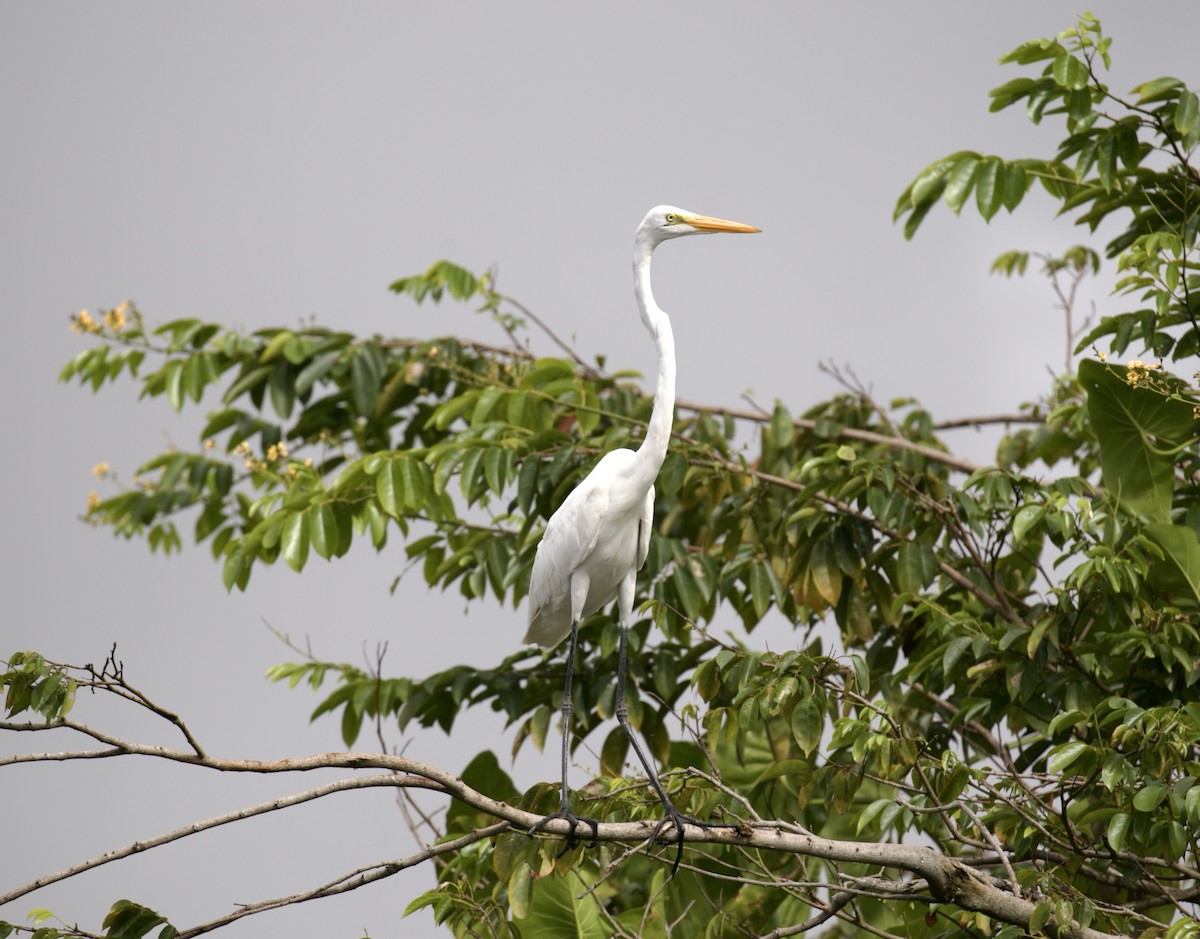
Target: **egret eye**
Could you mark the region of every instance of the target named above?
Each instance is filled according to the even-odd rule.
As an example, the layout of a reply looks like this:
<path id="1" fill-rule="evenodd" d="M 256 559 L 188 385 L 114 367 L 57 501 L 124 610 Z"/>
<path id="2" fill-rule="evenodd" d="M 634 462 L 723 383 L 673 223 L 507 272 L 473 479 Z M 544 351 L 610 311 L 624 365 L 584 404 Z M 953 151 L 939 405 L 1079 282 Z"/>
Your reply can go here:
<path id="1" fill-rule="evenodd" d="M 668 213 L 665 217 L 665 221 L 669 224 L 673 224 L 677 221 L 677 217 L 672 213 Z"/>

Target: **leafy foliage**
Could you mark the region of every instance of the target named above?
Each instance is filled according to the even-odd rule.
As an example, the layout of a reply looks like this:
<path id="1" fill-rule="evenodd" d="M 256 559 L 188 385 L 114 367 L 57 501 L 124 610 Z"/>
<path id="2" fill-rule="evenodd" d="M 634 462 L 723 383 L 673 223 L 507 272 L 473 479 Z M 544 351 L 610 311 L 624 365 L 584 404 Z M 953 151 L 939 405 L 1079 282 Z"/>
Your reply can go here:
<path id="1" fill-rule="evenodd" d="M 1022 104 L 1033 123 L 1062 115 L 1066 133 L 1052 157 L 1015 159 L 963 150 L 930 164 L 900 196 L 895 213 L 910 238 L 939 202 L 957 214 L 972 200 L 984 219 L 1018 208 L 1035 182 L 1090 232 L 1106 221 L 1121 228 L 1102 250 L 1119 272 L 1114 291 L 1139 307 L 1104 319 L 1077 342 L 1076 353 L 1110 342 L 1027 410 L 1035 426 L 1008 433 L 992 467 L 971 467 L 949 453 L 931 415 L 911 400 L 882 407 L 857 387 L 795 415 L 781 401 L 767 417 L 720 410 L 681 413 L 658 485 L 654 539 L 640 584 L 641 619 L 633 628 L 631 717 L 666 772 L 676 805 L 697 817 L 782 820 L 829 839 L 919 843 L 972 862 L 1035 906 L 1029 921 L 997 921 L 868 866 L 716 845 L 688 846 L 686 872 L 669 880 L 661 862 L 611 845 L 566 851 L 511 831 L 461 850 L 439 868 L 437 888 L 412 901 L 460 936 L 762 935 L 813 919 L 829 935 L 1053 935 L 1069 925 L 1122 934 L 1195 936 L 1193 883 L 1200 865 L 1200 562 L 1196 390 L 1158 362 L 1108 363 L 1132 347 L 1179 364 L 1200 354 L 1200 176 L 1191 160 L 1200 137 L 1198 96 L 1175 79 L 1152 79 L 1121 99 L 1101 81 L 1111 42 L 1088 15 L 1057 38 L 1027 42 L 1001 60 L 1029 71 L 992 91 L 992 111 Z M 140 466 L 131 484 L 90 507 L 90 520 L 170 550 L 185 517 L 221 563 L 226 586 L 244 588 L 257 565 L 282 561 L 295 570 L 401 537 L 407 562 L 432 587 L 519 604 L 543 523 L 605 451 L 636 444 L 652 404 L 626 376 L 578 361 L 459 340 L 362 338 L 314 327 L 243 334 L 191 319 L 149 329 L 132 306 L 76 325 L 102 340 L 69 362 L 61 377 L 98 388 L 127 374 L 177 408 L 217 397 L 195 452 L 161 453 Z M 528 649 L 487 670 L 460 666 L 429 676 L 387 676 L 319 660 L 277 666 L 272 678 L 324 691 L 312 718 L 338 713 L 347 747 L 357 742 L 365 719 L 451 729 L 464 708 L 489 705 L 515 728 L 513 747 L 545 744 L 561 690 L 560 667 Z M 494 290 L 493 280 L 442 261 L 392 287 L 417 301 L 471 301 L 518 337 L 533 314 Z M 573 689 L 580 737 L 612 718 L 617 627 L 599 613 L 579 633 L 586 668 Z M 602 745 L 601 772 L 579 797 L 601 821 L 656 819 L 655 803 L 626 772 L 625 739 L 615 728 Z M 3 677 L 10 714 L 31 708 L 49 720 L 64 713 L 74 691 L 34 654 L 20 654 Z M 538 812 L 556 806 L 551 784 L 519 794 L 489 751 L 463 772 L 472 787 Z M 754 631 L 769 613 L 796 627 L 796 648 L 776 653 L 753 647 Z M 1097 275 L 1101 253 L 1080 245 L 1044 269 Z M 446 816 L 446 839 L 483 827 L 486 817 L 457 805 Z M 1024 273 L 1031 252 L 1012 251 L 995 262 L 1000 273 Z M 714 636 L 734 616 L 750 638 L 743 644 Z M 756 454 L 734 447 L 749 420 L 757 432 Z M 157 914 L 121 913 L 141 926 Z"/>

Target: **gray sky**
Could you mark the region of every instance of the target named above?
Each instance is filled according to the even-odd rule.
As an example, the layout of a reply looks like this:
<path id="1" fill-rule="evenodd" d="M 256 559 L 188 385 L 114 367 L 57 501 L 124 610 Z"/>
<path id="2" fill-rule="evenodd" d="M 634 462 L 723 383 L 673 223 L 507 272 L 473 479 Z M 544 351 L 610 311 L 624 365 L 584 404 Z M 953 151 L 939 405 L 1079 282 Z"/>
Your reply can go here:
<path id="1" fill-rule="evenodd" d="M 653 353 L 633 307 L 629 268 L 632 231 L 648 207 L 663 201 L 761 226 L 757 237 L 696 239 L 664 246 L 655 263 L 655 295 L 676 324 L 680 397 L 715 403 L 782 400 L 796 413 L 838 390 L 816 367 L 822 359 L 851 364 L 881 399 L 915 394 L 940 418 L 1007 410 L 1042 393 L 1062 359 L 1061 323 L 1045 284 L 988 277 L 991 258 L 1007 248 L 1055 250 L 1085 238 L 1037 196 L 1013 218 L 934 213 L 911 244 L 890 221 L 896 195 L 930 161 L 962 147 L 1017 156 L 1050 155 L 1061 127 L 1032 128 L 1019 110 L 989 116 L 987 91 L 1020 73 L 995 61 L 1019 42 L 1073 25 L 1075 2 L 824 4 L 607 3 L 586 8 L 562 4 L 0 4 L 0 226 L 4 261 L 0 303 L 11 329 L 0 355 L 6 418 L 3 655 L 27 647 L 70 662 L 99 661 L 115 640 L 131 682 L 184 716 L 210 752 L 229 757 L 289 756 L 341 748 L 336 720 L 306 724 L 315 697 L 264 683 L 265 668 L 291 658 L 262 622 L 311 640 L 319 656 L 355 662 L 386 640 L 392 672 L 422 675 L 460 661 L 491 665 L 518 645 L 525 611 L 465 605 L 456 595 L 427 594 L 416 575 L 388 595 L 404 556 L 397 538 L 382 557 L 359 547 L 334 565 L 314 559 L 304 573 L 257 568 L 247 594 L 226 595 L 206 546 L 168 560 L 79 523 L 95 462 L 107 461 L 125 477 L 168 442 L 194 447 L 200 411 L 178 418 L 161 402 L 138 402 L 132 385 L 92 393 L 54 383 L 59 368 L 86 343 L 66 330 L 70 313 L 134 298 L 150 322 L 191 315 L 249 328 L 306 321 L 368 333 L 500 337 L 492 323 L 457 305 L 417 308 L 385 289 L 442 256 L 479 271 L 497 263 L 501 287 L 576 341 L 578 352 L 653 375 Z M 29 907 L 46 906 L 96 929 L 110 901 L 126 896 L 152 905 L 184 928 L 242 903 L 314 886 L 358 865 L 408 855 L 416 848 L 385 793 L 355 794 L 213 833 L 87 875 L 0 909 L 0 919 L 21 921 Z M 0 888 L 188 822 L 314 785 L 313 779 L 213 779 L 183 768 L 112 762 L 5 769 L 6 821 Z M 1172 73 L 1195 87 L 1196 2 L 1112 3 L 1090 4 L 1114 38 L 1113 88 Z M 407 901 L 434 882 L 426 868 L 339 899 L 252 918 L 224 934 L 421 936 L 435 933 L 427 915 L 397 920 Z M 414 735 L 407 754 L 457 771 L 502 730 L 492 714 L 469 715 L 452 741 L 437 732 Z M 145 720 L 81 697 L 74 715 L 125 733 L 176 743 Z M 520 788 L 554 775 L 555 755 L 526 753 L 512 770 Z M 28 737 L 0 748 L 66 749 L 71 741 Z M 988 459 L 988 445 L 969 435 L 953 442 L 976 459 Z"/>

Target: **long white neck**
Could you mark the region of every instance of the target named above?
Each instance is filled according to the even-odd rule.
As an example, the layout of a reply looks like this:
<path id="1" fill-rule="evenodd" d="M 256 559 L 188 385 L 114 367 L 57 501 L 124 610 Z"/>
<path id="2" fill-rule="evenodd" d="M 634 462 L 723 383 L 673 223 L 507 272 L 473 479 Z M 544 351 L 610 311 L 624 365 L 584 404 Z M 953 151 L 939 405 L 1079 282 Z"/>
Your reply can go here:
<path id="1" fill-rule="evenodd" d="M 635 295 L 643 323 L 655 342 L 657 357 L 657 384 L 652 413 L 644 440 L 637 452 L 639 482 L 646 488 L 653 484 L 666 456 L 672 426 L 675 396 L 676 368 L 673 334 L 669 317 L 655 303 L 651 287 L 650 267 L 654 244 L 647 239 L 637 238 L 635 242 L 633 264 Z"/>

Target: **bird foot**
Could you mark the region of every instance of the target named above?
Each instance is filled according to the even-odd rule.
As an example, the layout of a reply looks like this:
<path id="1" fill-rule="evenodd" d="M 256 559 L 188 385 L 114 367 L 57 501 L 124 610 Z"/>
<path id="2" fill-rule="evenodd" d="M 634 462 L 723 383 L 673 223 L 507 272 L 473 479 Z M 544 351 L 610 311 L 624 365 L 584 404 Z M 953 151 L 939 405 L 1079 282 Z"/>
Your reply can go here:
<path id="1" fill-rule="evenodd" d="M 577 830 L 580 825 L 590 826 L 591 832 L 591 840 L 587 847 L 594 848 L 598 846 L 598 820 L 590 817 L 580 816 L 575 815 L 568 807 L 564 806 L 559 811 L 544 817 L 537 822 L 529 829 L 528 834 L 531 837 L 553 820 L 562 819 L 570 823 L 571 827 L 567 835 L 564 847 L 554 856 L 557 860 L 582 842 Z"/>
<path id="2" fill-rule="evenodd" d="M 668 880 L 674 877 L 681 863 L 684 843 L 684 824 L 706 829 L 724 828 L 738 831 L 740 826 L 736 824 L 707 822 L 682 813 L 668 802 L 664 804 L 664 816 L 654 828 L 647 846 L 647 851 L 651 850 L 657 842 L 670 843 L 667 839 L 662 837 L 668 829 L 674 829 L 677 851 Z"/>

